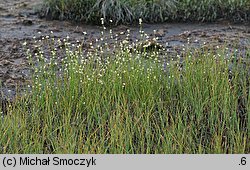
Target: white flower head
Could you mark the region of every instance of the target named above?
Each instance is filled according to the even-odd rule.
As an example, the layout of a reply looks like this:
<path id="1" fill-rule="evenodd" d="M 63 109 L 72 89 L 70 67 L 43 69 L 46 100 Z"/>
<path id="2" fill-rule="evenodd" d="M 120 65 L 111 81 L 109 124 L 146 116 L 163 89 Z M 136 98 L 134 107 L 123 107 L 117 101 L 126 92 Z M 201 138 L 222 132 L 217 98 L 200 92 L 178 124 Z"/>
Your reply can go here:
<path id="1" fill-rule="evenodd" d="M 101 24 L 104 25 L 104 18 L 101 18 Z"/>
<path id="2" fill-rule="evenodd" d="M 143 24 L 142 23 L 142 19 L 140 17 L 139 21 L 139 25 Z"/>

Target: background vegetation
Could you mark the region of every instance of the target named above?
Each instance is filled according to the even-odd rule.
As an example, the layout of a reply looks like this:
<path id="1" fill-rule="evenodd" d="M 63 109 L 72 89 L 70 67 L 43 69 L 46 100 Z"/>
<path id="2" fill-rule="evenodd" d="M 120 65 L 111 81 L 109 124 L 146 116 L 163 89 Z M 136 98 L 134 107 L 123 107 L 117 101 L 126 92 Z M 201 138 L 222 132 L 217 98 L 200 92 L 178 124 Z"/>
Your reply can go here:
<path id="1" fill-rule="evenodd" d="M 100 18 L 104 18 L 107 24 L 111 18 L 115 23 L 133 23 L 134 21 L 138 22 L 138 18 L 142 18 L 144 22 L 153 22 L 176 21 L 214 21 L 218 19 L 226 19 L 239 22 L 246 21 L 250 21 L 250 0 L 44 0 L 44 6 L 40 15 L 55 19 L 67 19 L 77 21 L 96 23 L 99 23 Z"/>

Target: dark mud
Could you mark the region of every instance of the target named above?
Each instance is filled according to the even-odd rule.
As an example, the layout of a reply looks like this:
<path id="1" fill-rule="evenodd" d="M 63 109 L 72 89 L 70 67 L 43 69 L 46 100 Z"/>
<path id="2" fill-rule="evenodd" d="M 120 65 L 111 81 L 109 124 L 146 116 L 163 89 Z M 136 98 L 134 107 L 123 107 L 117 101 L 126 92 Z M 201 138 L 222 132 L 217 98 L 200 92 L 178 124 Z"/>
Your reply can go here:
<path id="1" fill-rule="evenodd" d="M 1 93 L 0 98 L 13 98 L 16 93 L 15 89 L 17 86 L 21 87 L 29 82 L 30 70 L 25 54 L 25 50 L 22 45 L 25 41 L 32 44 L 35 37 L 38 38 L 44 35 L 49 35 L 52 30 L 54 37 L 61 38 L 70 37 L 70 41 L 82 40 L 85 32 L 89 33 L 85 37 L 86 43 L 94 42 L 95 40 L 100 34 L 103 27 L 87 25 L 80 23 L 78 24 L 65 21 L 49 21 L 45 19 L 41 19 L 36 11 L 40 7 L 42 0 L 0 0 L 0 84 L 0 91 Z M 194 47 L 199 47 L 208 45 L 216 46 L 226 44 L 234 46 L 236 45 L 240 48 L 249 48 L 250 34 L 250 24 L 235 25 L 224 21 L 224 22 L 210 24 L 204 23 L 191 24 L 181 23 L 147 24 L 143 24 L 143 30 L 151 37 L 157 36 L 161 44 L 170 51 L 183 48 L 185 45 L 189 44 Z M 131 40 L 134 41 L 139 38 L 139 26 L 124 26 L 122 25 L 115 28 L 113 28 L 114 34 L 124 32 L 129 28 L 131 32 Z M 155 35 L 153 34 L 156 29 Z"/>

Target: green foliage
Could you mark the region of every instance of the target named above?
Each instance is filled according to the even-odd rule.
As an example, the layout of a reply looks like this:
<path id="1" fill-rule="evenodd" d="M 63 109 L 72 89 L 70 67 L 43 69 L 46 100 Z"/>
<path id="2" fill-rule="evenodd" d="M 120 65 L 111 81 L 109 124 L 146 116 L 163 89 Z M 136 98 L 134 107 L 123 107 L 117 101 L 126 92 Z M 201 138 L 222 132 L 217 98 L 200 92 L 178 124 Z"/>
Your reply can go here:
<path id="1" fill-rule="evenodd" d="M 99 23 L 100 18 L 104 18 L 109 24 L 109 20 L 113 20 L 115 24 L 120 23 L 131 23 L 135 21 L 138 22 L 139 17 L 145 20 L 143 21 L 154 22 L 158 22 L 163 21 L 170 18 L 170 15 L 174 14 L 175 8 L 175 0 L 141 0 L 137 1 L 131 0 L 128 1 L 124 0 L 91 0 L 87 1 L 83 0 L 82 1 L 78 0 L 62 0 L 58 1 L 50 0 L 45 0 L 45 4 L 43 10 L 44 15 L 49 16 L 53 18 L 68 19 L 72 19 L 78 21 L 83 21 L 88 22 Z"/>
<path id="2" fill-rule="evenodd" d="M 34 69 L 31 92 L 17 99 L 10 105 L 6 106 L 4 115 L 1 120 L 0 129 L 0 153 L 120 153 L 232 153 L 250 153 L 249 138 L 250 89 L 249 52 L 237 58 L 225 48 L 218 50 L 207 50 L 201 49 L 197 50 L 183 51 L 183 59 L 167 57 L 165 62 L 161 60 L 160 54 L 165 51 L 131 51 L 131 44 L 125 43 L 115 44 L 119 48 L 115 50 L 104 44 L 99 47 L 94 45 L 88 53 L 82 51 L 83 47 L 80 42 L 70 43 L 65 40 L 56 39 L 47 37 L 37 42 L 38 52 L 33 54 L 30 49 L 27 54 Z M 42 49 L 50 49 L 49 53 Z"/>
<path id="3" fill-rule="evenodd" d="M 138 22 L 138 18 L 142 18 L 144 22 L 153 22 L 176 21 L 214 21 L 221 18 L 233 21 L 250 21 L 250 4 L 249 0 L 137 0 L 139 1 L 131 0 L 44 0 L 43 15 L 54 18 L 61 19 L 68 19 L 76 21 L 90 22 L 95 23 L 100 23 L 100 18 L 104 18 L 105 22 L 109 24 L 109 20 L 113 20 L 115 24 L 122 23 L 129 23 Z"/>
<path id="4" fill-rule="evenodd" d="M 223 18 L 224 19 L 228 19 L 234 21 L 249 21 L 250 19 L 250 10 L 249 1 L 247 0 L 179 0 L 178 5 L 178 16 L 184 16 L 180 19 L 184 20 L 188 20 L 193 21 L 193 20 L 202 21 L 214 21 L 217 19 Z"/>

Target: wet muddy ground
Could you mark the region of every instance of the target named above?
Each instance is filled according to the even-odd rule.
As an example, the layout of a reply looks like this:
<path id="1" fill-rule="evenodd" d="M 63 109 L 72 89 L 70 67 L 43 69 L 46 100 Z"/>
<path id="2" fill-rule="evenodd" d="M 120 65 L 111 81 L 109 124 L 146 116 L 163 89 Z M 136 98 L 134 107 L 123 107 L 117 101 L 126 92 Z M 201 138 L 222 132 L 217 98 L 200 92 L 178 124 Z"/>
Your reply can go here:
<path id="1" fill-rule="evenodd" d="M 30 70 L 22 44 L 26 41 L 31 43 L 34 41 L 33 37 L 39 37 L 43 35 L 47 35 L 53 32 L 54 37 L 61 38 L 70 37 L 70 41 L 82 40 L 84 31 L 88 33 L 85 39 L 87 43 L 93 42 L 100 34 L 102 27 L 98 26 L 87 25 L 82 23 L 72 23 L 65 21 L 50 21 L 39 17 L 37 10 L 40 7 L 42 0 L 0 0 L 0 84 L 0 91 L 1 93 L 0 98 L 12 98 L 16 92 L 15 87 L 24 85 L 29 80 Z M 223 21 L 220 22 L 211 24 L 203 23 L 175 23 L 153 24 L 143 24 L 143 30 L 152 37 L 155 29 L 156 30 L 155 34 L 158 38 L 160 43 L 166 48 L 173 51 L 188 43 L 192 46 L 197 47 L 203 46 L 205 44 L 217 46 L 227 43 L 234 45 L 237 44 L 241 48 L 249 48 L 250 36 L 250 23 L 236 25 Z M 131 32 L 131 38 L 133 41 L 139 37 L 139 26 L 125 26 L 121 25 L 113 28 L 114 34 L 124 32 L 129 28 Z"/>

